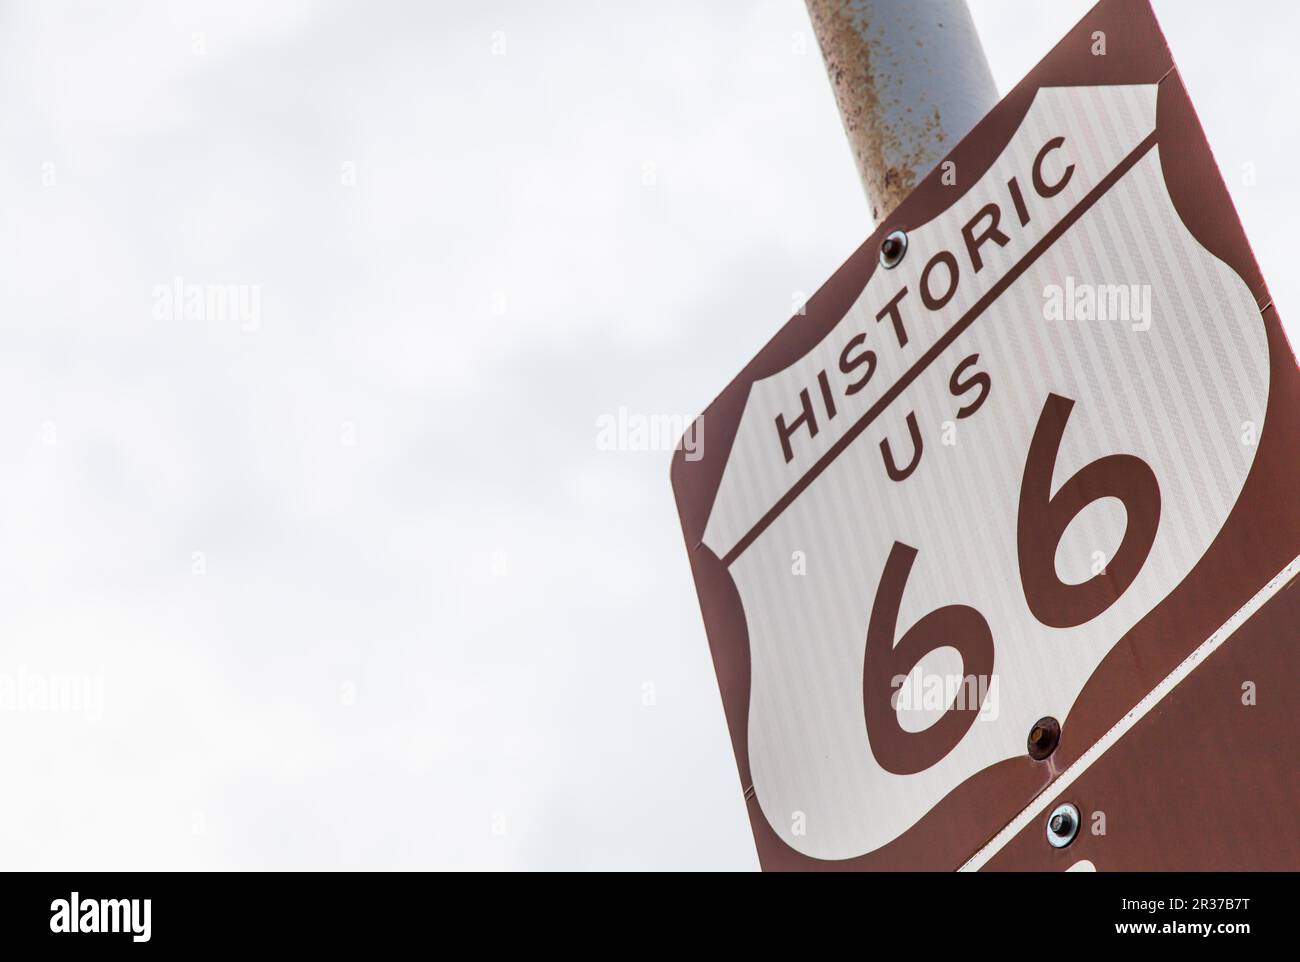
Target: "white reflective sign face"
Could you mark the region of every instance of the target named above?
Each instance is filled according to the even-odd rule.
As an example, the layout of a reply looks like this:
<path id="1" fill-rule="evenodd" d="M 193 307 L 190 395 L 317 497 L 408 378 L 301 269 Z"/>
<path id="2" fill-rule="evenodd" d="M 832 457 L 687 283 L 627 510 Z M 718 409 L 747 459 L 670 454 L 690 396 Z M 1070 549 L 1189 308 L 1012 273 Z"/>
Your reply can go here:
<path id="1" fill-rule="evenodd" d="M 1258 306 L 1244 282 L 1189 235 L 1167 194 L 1155 129 L 1157 85 L 1043 88 L 1001 156 L 975 186 L 936 220 L 909 229 L 907 254 L 898 268 L 876 270 L 854 306 L 822 341 L 795 364 L 753 386 L 705 531 L 704 544 L 725 561 L 743 602 L 751 659 L 748 749 L 756 798 L 773 830 L 796 851 L 823 860 L 868 854 L 898 837 L 965 779 L 1002 760 L 1024 755 L 1027 732 L 1044 715 L 1065 721 L 1081 689 L 1108 651 L 1188 574 L 1224 524 L 1251 467 L 1269 393 L 1268 351 Z"/>

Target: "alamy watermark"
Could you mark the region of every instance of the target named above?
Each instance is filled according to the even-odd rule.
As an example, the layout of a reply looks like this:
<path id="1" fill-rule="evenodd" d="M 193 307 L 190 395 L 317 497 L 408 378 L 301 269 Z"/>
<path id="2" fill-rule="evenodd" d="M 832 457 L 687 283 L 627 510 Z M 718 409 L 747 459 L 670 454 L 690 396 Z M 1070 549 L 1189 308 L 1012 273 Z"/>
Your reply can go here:
<path id="1" fill-rule="evenodd" d="M 214 284 L 188 283 L 182 276 L 175 276 L 170 284 L 155 285 L 152 292 L 153 305 L 152 314 L 156 321 L 222 321 L 238 323 L 242 331 L 253 332 L 261 327 L 261 286 L 256 284 Z"/>
<path id="2" fill-rule="evenodd" d="M 1152 286 L 1145 284 L 1097 284 L 1077 281 L 1071 276 L 1067 276 L 1063 285 L 1046 285 L 1043 290 L 1044 303 L 1043 316 L 1048 321 L 1113 321 L 1130 322 L 1132 331 L 1141 332 L 1150 329 L 1152 317 Z"/>
<path id="3" fill-rule="evenodd" d="M 21 670 L 17 673 L 0 673 L 0 711 L 45 712 L 64 712 L 80 714 L 93 721 L 99 718 L 104 708 L 104 682 L 102 677 L 91 675 L 67 675 L 26 672 Z"/>
<path id="4" fill-rule="evenodd" d="M 135 943 L 149 942 L 151 935 L 151 899 L 104 899 L 84 898 L 74 890 L 67 899 L 56 899 L 50 903 L 51 916 L 49 926 L 51 932 L 57 934 L 128 934 Z"/>
<path id="5" fill-rule="evenodd" d="M 978 711 L 980 718 L 986 720 L 996 720 L 1000 713 L 997 675 L 947 674 L 922 671 L 919 662 L 910 674 L 893 676 L 890 686 L 896 691 L 890 702 L 896 711 L 912 712 L 941 713 L 947 710 Z"/>
<path id="6" fill-rule="evenodd" d="M 596 419 L 596 446 L 599 451 L 671 451 L 681 447 L 687 461 L 699 461 L 703 456 L 703 417 L 663 414 L 644 414 L 631 412 L 625 407 L 619 407 L 617 414 L 603 414 Z"/>

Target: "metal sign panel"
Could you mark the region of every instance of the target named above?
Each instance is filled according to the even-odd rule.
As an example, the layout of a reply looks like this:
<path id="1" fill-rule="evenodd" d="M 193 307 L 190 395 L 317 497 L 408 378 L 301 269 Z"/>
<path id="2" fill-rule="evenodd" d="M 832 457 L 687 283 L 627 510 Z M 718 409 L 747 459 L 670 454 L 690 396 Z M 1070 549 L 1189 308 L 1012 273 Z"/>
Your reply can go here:
<path id="1" fill-rule="evenodd" d="M 1300 508 L 1287 490 L 1300 474 L 1296 417 L 1300 377 L 1208 147 L 1148 4 L 1104 0 L 952 152 L 702 414 L 703 458 L 675 457 L 673 482 L 761 861 L 766 868 L 954 868 L 986 865 L 1020 827 L 1035 859 L 1071 859 L 1043 839 L 1037 809 L 1124 738 L 1294 576 L 1300 551 Z"/>

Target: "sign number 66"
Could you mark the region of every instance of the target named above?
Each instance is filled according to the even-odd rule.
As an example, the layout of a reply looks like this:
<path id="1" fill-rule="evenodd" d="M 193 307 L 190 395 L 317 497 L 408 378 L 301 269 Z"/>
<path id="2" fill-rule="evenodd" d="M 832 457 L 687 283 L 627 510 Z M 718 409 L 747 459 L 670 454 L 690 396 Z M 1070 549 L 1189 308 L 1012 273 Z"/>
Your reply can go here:
<path id="1" fill-rule="evenodd" d="M 1159 522 L 1161 499 L 1157 479 L 1146 461 L 1129 454 L 1108 455 L 1088 464 L 1051 493 L 1051 481 L 1066 426 L 1075 401 L 1052 393 L 1046 398 L 1030 443 L 1022 478 L 1017 517 L 1017 553 L 1021 584 L 1028 607 L 1039 623 L 1056 628 L 1076 627 L 1098 617 L 1119 599 L 1136 578 L 1151 551 Z M 906 583 L 919 551 L 897 540 L 892 547 L 879 583 L 868 627 L 863 676 L 863 692 L 866 726 L 872 753 L 883 769 L 899 775 L 914 774 L 935 765 L 955 747 L 972 724 L 983 703 L 962 705 L 960 694 L 936 723 L 917 733 L 902 729 L 893 705 L 894 678 L 909 674 L 921 659 L 938 648 L 953 647 L 961 654 L 964 676 L 991 677 L 995 644 L 987 621 L 976 609 L 965 605 L 947 605 L 925 615 L 895 643 L 898 613 Z M 1124 537 L 1105 571 L 1075 585 L 1062 582 L 1056 574 L 1055 551 L 1070 522 L 1087 506 L 1106 497 L 1120 500 L 1126 511 Z"/>

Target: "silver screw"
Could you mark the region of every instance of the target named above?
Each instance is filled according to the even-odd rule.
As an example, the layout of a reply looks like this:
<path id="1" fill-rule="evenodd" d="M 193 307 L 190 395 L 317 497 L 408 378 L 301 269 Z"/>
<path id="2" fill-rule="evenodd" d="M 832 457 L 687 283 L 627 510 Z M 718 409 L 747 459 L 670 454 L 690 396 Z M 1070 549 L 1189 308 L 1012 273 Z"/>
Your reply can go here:
<path id="1" fill-rule="evenodd" d="M 1080 823 L 1080 815 L 1078 810 L 1073 804 L 1063 803 L 1055 808 L 1049 817 L 1047 824 L 1047 839 L 1054 848 L 1063 848 L 1069 845 L 1077 835 Z"/>
<path id="2" fill-rule="evenodd" d="M 880 255 L 880 263 L 886 269 L 891 269 L 895 267 L 902 261 L 907 249 L 908 241 L 906 233 L 901 230 L 895 230 L 888 235 L 881 244 Z"/>

